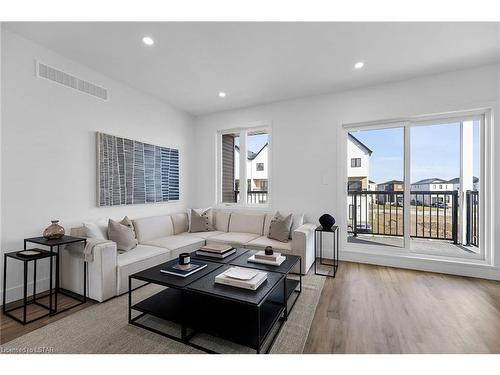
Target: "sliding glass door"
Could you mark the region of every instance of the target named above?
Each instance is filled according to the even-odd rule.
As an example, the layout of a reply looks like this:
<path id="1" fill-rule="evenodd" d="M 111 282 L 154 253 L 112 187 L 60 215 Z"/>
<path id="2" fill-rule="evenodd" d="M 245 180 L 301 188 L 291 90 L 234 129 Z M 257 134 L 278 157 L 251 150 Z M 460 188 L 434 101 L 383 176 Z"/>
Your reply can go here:
<path id="1" fill-rule="evenodd" d="M 404 247 L 404 212 L 403 208 L 404 196 L 404 127 L 391 127 L 353 131 L 348 133 L 347 146 L 347 162 L 348 220 L 349 242 L 361 244 L 375 244 L 390 247 Z"/>
<path id="2" fill-rule="evenodd" d="M 347 166 L 347 209 L 348 243 L 382 247 L 388 250 L 398 248 L 410 252 L 450 257 L 476 257 L 481 254 L 481 226 L 482 218 L 480 208 L 483 164 L 482 149 L 484 115 L 428 119 L 424 121 L 407 121 L 389 124 L 359 125 L 348 128 L 346 152 Z"/>

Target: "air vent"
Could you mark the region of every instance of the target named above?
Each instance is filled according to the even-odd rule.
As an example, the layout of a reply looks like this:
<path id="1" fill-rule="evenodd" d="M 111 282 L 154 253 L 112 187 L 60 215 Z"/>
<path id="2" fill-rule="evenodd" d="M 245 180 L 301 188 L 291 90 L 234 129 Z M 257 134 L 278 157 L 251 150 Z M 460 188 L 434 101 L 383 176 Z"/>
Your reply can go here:
<path id="1" fill-rule="evenodd" d="M 65 86 L 104 100 L 108 100 L 108 94 L 107 89 L 101 87 L 89 82 L 78 78 L 49 66 L 40 62 L 37 62 L 37 76 L 60 84 Z"/>

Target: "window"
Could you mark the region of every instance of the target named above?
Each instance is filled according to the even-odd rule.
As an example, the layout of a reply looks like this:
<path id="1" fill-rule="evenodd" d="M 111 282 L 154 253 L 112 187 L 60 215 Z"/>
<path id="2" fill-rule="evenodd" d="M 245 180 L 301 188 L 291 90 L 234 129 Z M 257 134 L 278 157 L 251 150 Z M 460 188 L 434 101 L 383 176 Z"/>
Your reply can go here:
<path id="1" fill-rule="evenodd" d="M 221 135 L 221 149 L 222 159 L 221 164 L 222 168 L 221 185 L 221 202 L 230 203 L 235 203 L 239 202 L 239 167 L 238 169 L 239 161 L 239 142 L 240 138 L 239 133 L 230 133 Z"/>
<path id="2" fill-rule="evenodd" d="M 246 205 L 267 204 L 269 199 L 269 169 L 263 166 L 268 163 L 269 153 L 269 131 L 267 127 L 260 127 L 258 128 L 244 128 L 233 131 L 220 131 L 218 139 L 218 195 L 217 202 L 225 204 L 237 204 Z M 248 182 L 240 184 L 240 180 Z"/>
<path id="3" fill-rule="evenodd" d="M 351 167 L 361 167 L 361 158 L 351 158 Z"/>

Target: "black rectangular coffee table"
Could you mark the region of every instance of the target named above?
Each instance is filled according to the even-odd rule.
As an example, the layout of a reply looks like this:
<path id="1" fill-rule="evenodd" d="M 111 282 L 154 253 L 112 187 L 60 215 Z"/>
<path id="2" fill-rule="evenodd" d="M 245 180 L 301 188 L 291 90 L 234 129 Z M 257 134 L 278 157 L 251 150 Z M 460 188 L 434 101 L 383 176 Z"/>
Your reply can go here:
<path id="1" fill-rule="evenodd" d="M 257 353 L 261 352 L 264 344 L 269 340 L 265 353 L 269 352 L 285 321 L 280 318 L 285 309 L 286 303 L 286 293 L 281 292 L 282 300 L 276 301 L 270 298 L 277 289 L 284 287 L 284 274 L 275 272 L 268 272 L 266 281 L 255 291 L 215 283 L 215 277 L 233 266 L 224 264 L 222 267 L 187 286 L 193 305 L 191 311 L 194 311 L 194 305 L 203 306 L 203 313 L 192 318 L 190 324 L 193 328 L 255 349 Z M 274 328 L 275 333 L 270 337 Z M 275 327 L 277 322 L 279 326 Z"/>
<path id="2" fill-rule="evenodd" d="M 170 265 L 177 264 L 179 260 L 175 259 L 170 261 L 139 272 L 129 276 L 128 303 L 128 323 L 140 327 L 180 342 L 187 343 L 190 338 L 187 333 L 187 320 L 185 292 L 185 287 L 194 281 L 207 275 L 221 267 L 219 263 L 205 262 L 207 267 L 187 277 L 181 277 L 160 272 L 160 270 L 165 268 Z M 132 279 L 169 287 L 154 295 L 132 305 Z M 169 334 L 148 326 L 138 321 L 147 314 L 182 325 L 181 330 L 180 337 Z M 133 317 L 133 310 L 140 312 L 140 314 Z M 190 345 L 199 349 L 204 350 L 196 345 Z"/>
<path id="3" fill-rule="evenodd" d="M 214 351 L 193 343 L 192 339 L 199 331 L 216 336 L 253 348 L 260 353 L 267 342 L 265 353 L 269 352 L 286 319 L 281 319 L 286 305 L 285 274 L 277 272 L 268 272 L 267 280 L 255 291 L 215 283 L 215 277 L 232 266 L 219 263 L 204 261 L 208 267 L 186 278 L 160 273 L 161 269 L 178 261 L 174 260 L 148 269 L 129 276 L 128 309 L 129 323 L 191 346 L 209 353 L 214 353 Z M 132 304 L 132 279 L 169 287 L 139 302 Z M 169 334 L 137 321 L 148 314 L 181 325 L 180 337 Z M 134 311 L 139 312 L 137 316 L 132 316 Z"/>
<path id="4" fill-rule="evenodd" d="M 302 290 L 302 276 L 301 272 L 302 266 L 302 258 L 298 256 L 283 254 L 287 258 L 281 265 L 277 266 L 251 262 L 248 261 L 249 258 L 257 253 L 257 250 L 249 250 L 230 262 L 231 265 L 244 267 L 261 270 L 269 272 L 275 272 L 284 274 L 284 288 L 278 288 L 275 293 L 270 298 L 275 301 L 282 301 L 283 299 L 282 292 L 284 291 L 287 303 L 285 307 L 284 316 L 285 321 L 293 308 Z M 291 273 L 292 269 L 299 263 L 299 273 Z M 288 306 L 292 294 L 297 294 L 290 306 Z M 291 275 L 297 275 L 300 280 L 293 279 L 289 277 Z"/>

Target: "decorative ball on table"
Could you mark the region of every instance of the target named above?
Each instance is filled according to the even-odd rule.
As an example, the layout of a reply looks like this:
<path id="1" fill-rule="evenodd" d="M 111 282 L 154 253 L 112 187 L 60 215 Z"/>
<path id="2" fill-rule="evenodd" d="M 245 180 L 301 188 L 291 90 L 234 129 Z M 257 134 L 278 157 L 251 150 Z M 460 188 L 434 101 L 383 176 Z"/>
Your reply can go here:
<path id="1" fill-rule="evenodd" d="M 334 224 L 335 224 L 335 220 L 331 215 L 327 214 L 323 214 L 319 219 L 319 221 L 324 230 L 331 230 Z"/>

